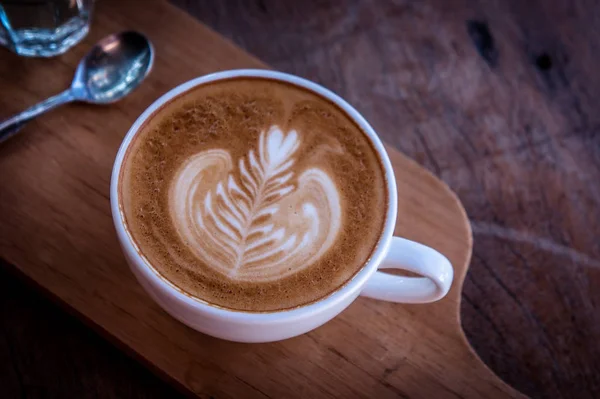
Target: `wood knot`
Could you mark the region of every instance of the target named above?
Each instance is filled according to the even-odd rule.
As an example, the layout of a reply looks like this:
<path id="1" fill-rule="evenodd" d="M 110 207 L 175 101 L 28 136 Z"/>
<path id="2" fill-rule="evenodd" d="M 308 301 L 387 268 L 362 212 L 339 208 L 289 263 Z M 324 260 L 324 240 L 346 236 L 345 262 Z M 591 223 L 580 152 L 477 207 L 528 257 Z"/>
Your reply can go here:
<path id="1" fill-rule="evenodd" d="M 479 54 L 486 62 L 491 67 L 495 67 L 497 66 L 499 54 L 493 37 L 489 30 L 487 23 L 475 20 L 470 20 L 466 22 L 467 32 Z"/>
<path id="2" fill-rule="evenodd" d="M 538 69 L 543 72 L 547 72 L 551 69 L 553 65 L 553 61 L 550 55 L 544 52 L 535 57 L 535 64 Z"/>

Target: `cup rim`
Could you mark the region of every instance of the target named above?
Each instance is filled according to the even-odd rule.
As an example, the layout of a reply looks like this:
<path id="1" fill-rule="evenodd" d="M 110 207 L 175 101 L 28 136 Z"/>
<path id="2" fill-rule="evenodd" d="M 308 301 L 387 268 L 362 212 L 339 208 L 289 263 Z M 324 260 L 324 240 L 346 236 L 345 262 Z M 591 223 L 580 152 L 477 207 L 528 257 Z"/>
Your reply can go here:
<path id="1" fill-rule="evenodd" d="M 110 188 L 111 211 L 117 234 L 123 250 L 135 265 L 131 265 L 179 301 L 201 312 L 217 317 L 233 317 L 248 323 L 260 323 L 309 317 L 319 310 L 329 308 L 358 293 L 383 260 L 388 251 L 396 224 L 397 208 L 397 198 L 396 183 L 391 163 L 383 144 L 374 130 L 361 114 L 345 100 L 330 90 L 314 82 L 288 73 L 259 69 L 236 69 L 217 72 L 201 76 L 183 83 L 165 93 L 152 103 L 136 120 L 126 134 L 119 148 L 113 165 Z M 367 262 L 347 281 L 330 294 L 310 303 L 292 308 L 272 311 L 248 311 L 232 309 L 213 304 L 184 291 L 158 272 L 141 253 L 125 225 L 124 215 L 121 211 L 118 186 L 124 158 L 133 139 L 147 120 L 151 118 L 164 104 L 198 86 L 206 83 L 240 77 L 249 77 L 270 79 L 295 85 L 311 91 L 327 99 L 343 110 L 362 130 L 376 150 L 384 170 L 384 177 L 388 191 L 386 215 L 382 232 Z"/>

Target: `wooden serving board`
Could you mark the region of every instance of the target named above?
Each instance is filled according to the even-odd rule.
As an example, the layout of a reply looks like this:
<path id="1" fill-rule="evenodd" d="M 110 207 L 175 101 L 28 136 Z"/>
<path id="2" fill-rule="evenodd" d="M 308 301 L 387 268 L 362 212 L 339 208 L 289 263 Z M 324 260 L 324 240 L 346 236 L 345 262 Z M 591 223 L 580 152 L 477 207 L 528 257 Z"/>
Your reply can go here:
<path id="1" fill-rule="evenodd" d="M 371 397 L 375 398 L 418 397 L 489 397 L 520 396 L 501 381 L 479 360 L 467 342 L 461 328 L 459 312 L 461 289 L 470 258 L 472 245 L 470 226 L 459 200 L 441 181 L 395 150 L 388 148 L 398 181 L 399 213 L 396 234 L 433 246 L 447 256 L 455 267 L 455 280 L 448 297 L 431 305 L 401 305 L 360 298 L 338 317 L 317 330 L 294 339 L 270 344 L 241 344 L 222 341 L 201 334 L 172 319 L 147 296 L 128 269 L 115 236 L 109 208 L 109 178 L 116 151 L 129 126 L 148 105 L 167 90 L 194 77 L 219 70 L 244 67 L 265 68 L 263 64 L 174 7 L 158 0 L 145 2 L 108 0 L 98 2 L 92 31 L 82 44 L 63 56 L 48 60 L 20 58 L 5 51 L 0 52 L 0 116 L 8 116 L 68 86 L 78 61 L 96 40 L 112 32 L 128 29 L 143 31 L 155 44 L 156 58 L 153 72 L 141 88 L 120 103 L 104 107 L 81 105 L 66 106 L 28 124 L 20 135 L 0 146 L 0 257 L 15 265 L 16 269 L 116 343 L 185 390 L 205 397 Z"/>

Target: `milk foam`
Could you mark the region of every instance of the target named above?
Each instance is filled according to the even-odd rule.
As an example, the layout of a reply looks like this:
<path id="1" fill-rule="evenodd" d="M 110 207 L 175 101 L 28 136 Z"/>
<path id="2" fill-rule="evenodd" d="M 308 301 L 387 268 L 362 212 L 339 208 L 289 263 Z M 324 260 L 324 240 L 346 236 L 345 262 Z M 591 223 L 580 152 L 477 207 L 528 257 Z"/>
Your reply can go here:
<path id="1" fill-rule="evenodd" d="M 301 143 L 300 133 L 295 130 L 283 133 L 279 127 L 273 126 L 268 130 L 261 133 L 258 140 L 258 151 L 249 148 L 246 156 L 234 161 L 226 149 L 212 149 L 197 153 L 186 160 L 175 175 L 169 189 L 169 210 L 174 227 L 182 240 L 199 259 L 212 269 L 236 281 L 266 282 L 280 279 L 298 272 L 318 261 L 331 247 L 339 233 L 342 213 L 339 191 L 331 177 L 322 169 L 314 167 L 298 171 L 296 153 Z"/>

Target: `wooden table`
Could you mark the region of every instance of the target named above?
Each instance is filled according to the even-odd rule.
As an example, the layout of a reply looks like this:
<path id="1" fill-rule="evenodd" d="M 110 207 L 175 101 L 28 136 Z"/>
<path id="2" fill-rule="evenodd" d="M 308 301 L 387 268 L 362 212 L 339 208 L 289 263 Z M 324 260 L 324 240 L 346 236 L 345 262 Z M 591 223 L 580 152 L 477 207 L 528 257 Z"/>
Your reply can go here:
<path id="1" fill-rule="evenodd" d="M 395 4 L 381 1 L 227 2 L 175 0 L 176 4 L 275 68 L 307 77 L 328 86 L 350 100 L 372 123 L 381 136 L 440 177 L 458 193 L 470 216 L 475 238 L 473 262 L 464 287 L 462 317 L 466 334 L 483 360 L 507 382 L 533 397 L 597 397 L 600 393 L 600 293 L 594 291 L 600 281 L 600 139 L 599 126 L 600 80 L 594 61 L 599 57 L 600 37 L 597 33 L 600 10 L 591 0 L 481 1 L 402 1 Z M 43 298 L 39 293 L 0 268 L 0 335 L 0 384 L 16 396 L 45 396 L 162 397 L 175 394 L 170 387 L 155 378 L 148 378 L 148 372 Z"/>

